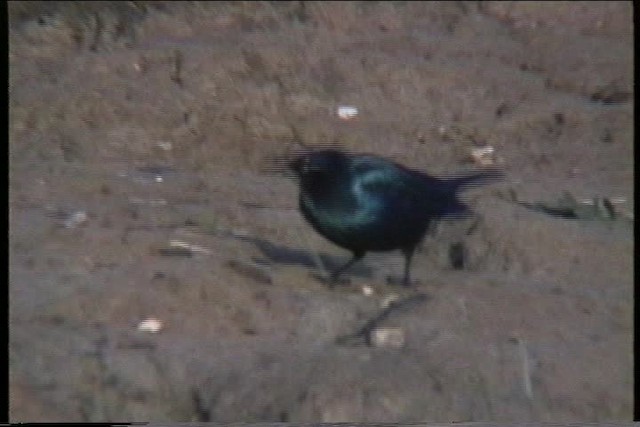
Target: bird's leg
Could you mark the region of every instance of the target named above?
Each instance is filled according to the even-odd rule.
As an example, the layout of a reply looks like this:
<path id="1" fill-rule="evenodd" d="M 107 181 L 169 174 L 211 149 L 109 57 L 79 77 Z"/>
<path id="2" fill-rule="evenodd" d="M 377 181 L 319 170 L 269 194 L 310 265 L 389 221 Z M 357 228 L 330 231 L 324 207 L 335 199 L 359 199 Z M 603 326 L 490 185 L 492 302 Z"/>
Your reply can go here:
<path id="1" fill-rule="evenodd" d="M 399 284 L 406 287 L 411 287 L 410 274 L 410 270 L 412 258 L 415 250 L 415 246 L 408 247 L 402 248 L 402 252 L 405 258 L 404 275 L 401 281 L 398 284 L 398 280 L 392 277 L 387 277 L 387 283 L 393 285 Z"/>
<path id="2" fill-rule="evenodd" d="M 404 271 L 404 275 L 401 281 L 396 278 L 392 276 L 387 276 L 387 283 L 390 285 L 397 285 L 399 284 L 406 287 L 411 287 L 410 276 L 410 270 L 412 258 L 415 250 L 415 246 L 409 246 L 401 249 L 405 259 Z"/>
<path id="3" fill-rule="evenodd" d="M 405 259 L 405 265 L 404 274 L 402 282 L 403 286 L 407 287 L 411 286 L 410 277 L 410 269 L 411 263 L 415 248 L 415 246 L 410 246 L 412 247 L 403 248 L 402 251 L 404 255 Z"/>
<path id="4" fill-rule="evenodd" d="M 352 259 L 348 261 L 348 262 L 331 274 L 330 279 L 330 283 L 332 286 L 336 283 L 339 276 L 341 274 L 362 258 L 366 253 L 362 251 L 354 251 Z"/>

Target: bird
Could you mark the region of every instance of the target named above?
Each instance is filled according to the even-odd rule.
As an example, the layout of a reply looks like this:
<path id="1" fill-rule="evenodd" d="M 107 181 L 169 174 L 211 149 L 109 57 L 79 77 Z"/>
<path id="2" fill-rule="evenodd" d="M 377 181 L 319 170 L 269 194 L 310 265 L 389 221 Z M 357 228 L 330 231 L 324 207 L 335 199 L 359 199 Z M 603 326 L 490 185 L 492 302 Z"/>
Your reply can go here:
<path id="1" fill-rule="evenodd" d="M 494 169 L 445 178 L 435 177 L 373 154 L 354 154 L 340 149 L 330 148 L 307 151 L 297 155 L 289 162 L 288 167 L 298 179 L 299 189 L 298 207 L 304 218 L 318 233 L 335 244 L 350 251 L 352 255 L 351 259 L 332 273 L 328 279 L 330 287 L 334 286 L 342 274 L 371 251 L 376 252 L 400 250 L 404 257 L 404 273 L 401 284 L 407 287 L 411 285 L 410 272 L 412 259 L 415 251 L 433 221 L 445 218 L 463 217 L 470 213 L 468 207 L 456 197 L 462 188 L 492 181 L 502 176 L 502 172 Z"/>

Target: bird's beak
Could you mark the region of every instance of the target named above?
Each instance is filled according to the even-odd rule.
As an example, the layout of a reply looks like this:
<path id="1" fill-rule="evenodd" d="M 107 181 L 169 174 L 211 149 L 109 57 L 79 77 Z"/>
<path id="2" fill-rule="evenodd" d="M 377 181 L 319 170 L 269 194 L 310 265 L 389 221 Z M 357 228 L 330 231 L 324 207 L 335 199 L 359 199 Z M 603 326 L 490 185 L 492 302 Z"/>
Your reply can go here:
<path id="1" fill-rule="evenodd" d="M 299 176 L 301 176 L 307 171 L 308 167 L 306 159 L 303 157 L 298 157 L 298 158 L 294 160 L 289 163 L 289 168 Z"/>
<path id="2" fill-rule="evenodd" d="M 300 165 L 300 159 L 296 159 L 294 160 L 289 162 L 288 164 L 288 168 L 292 171 L 299 173 Z"/>

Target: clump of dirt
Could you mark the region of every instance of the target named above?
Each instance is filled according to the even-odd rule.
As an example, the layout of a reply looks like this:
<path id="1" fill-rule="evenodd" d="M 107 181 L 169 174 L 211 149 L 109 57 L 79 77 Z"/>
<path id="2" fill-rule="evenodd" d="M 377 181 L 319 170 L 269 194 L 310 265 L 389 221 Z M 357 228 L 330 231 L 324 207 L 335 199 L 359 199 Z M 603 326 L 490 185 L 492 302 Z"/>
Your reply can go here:
<path id="1" fill-rule="evenodd" d="M 630 419 L 632 397 L 633 125 L 633 22 L 630 2 L 387 2 L 9 2 L 10 178 L 10 416 L 12 421 L 362 421 L 606 421 Z M 436 175 L 489 166 L 505 170 L 505 181 L 464 194 L 476 215 L 468 220 L 443 222 L 435 226 L 414 258 L 414 290 L 387 286 L 385 277 L 401 273 L 402 256 L 395 253 L 369 254 L 348 273 L 352 283 L 330 290 L 318 278 L 350 256 L 315 234 L 298 213 L 296 182 L 269 169 L 268 159 L 281 158 L 297 145 L 333 144 L 355 152 L 374 153 Z M 358 114 L 345 120 L 337 115 L 340 106 L 355 106 Z"/>

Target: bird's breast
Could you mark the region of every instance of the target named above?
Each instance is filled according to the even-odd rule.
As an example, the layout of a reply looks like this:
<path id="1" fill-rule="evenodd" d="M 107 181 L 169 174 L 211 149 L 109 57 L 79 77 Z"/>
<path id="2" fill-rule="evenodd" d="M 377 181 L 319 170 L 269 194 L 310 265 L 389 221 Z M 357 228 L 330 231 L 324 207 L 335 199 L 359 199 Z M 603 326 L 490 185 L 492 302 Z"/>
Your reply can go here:
<path id="1" fill-rule="evenodd" d="M 373 197 L 358 201 L 352 199 L 351 204 L 339 206 L 322 203 L 307 195 L 301 195 L 300 202 L 300 208 L 303 215 L 316 231 L 334 243 L 347 249 L 378 250 L 383 251 L 397 248 L 420 239 L 427 222 L 417 216 L 413 218 L 418 212 L 408 213 L 405 209 L 395 210 L 393 206 Z"/>

